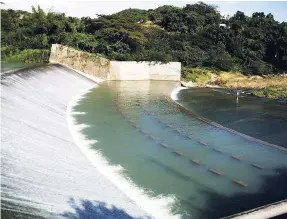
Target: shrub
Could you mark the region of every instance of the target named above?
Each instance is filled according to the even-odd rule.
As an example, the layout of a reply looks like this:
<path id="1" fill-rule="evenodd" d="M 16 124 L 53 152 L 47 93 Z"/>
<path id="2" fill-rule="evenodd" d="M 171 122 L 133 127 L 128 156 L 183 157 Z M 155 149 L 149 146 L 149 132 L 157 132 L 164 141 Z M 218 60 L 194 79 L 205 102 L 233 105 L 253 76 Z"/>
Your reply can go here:
<path id="1" fill-rule="evenodd" d="M 272 67 L 271 65 L 264 62 L 260 60 L 255 60 L 257 61 L 252 61 L 249 65 L 244 68 L 244 73 L 251 74 L 260 75 L 267 74 L 271 74 L 272 72 Z"/>
<path id="2" fill-rule="evenodd" d="M 199 84 L 204 84 L 210 81 L 211 79 L 211 71 L 207 69 L 197 68 L 193 68 L 183 67 L 182 70 L 182 76 L 185 81 L 190 81 L 195 82 Z"/>
<path id="3" fill-rule="evenodd" d="M 254 95 L 259 97 L 274 98 L 287 98 L 287 89 L 286 87 L 276 86 L 271 86 L 266 88 L 258 90 L 257 90 L 253 92 Z"/>
<path id="4" fill-rule="evenodd" d="M 50 50 L 31 49 L 27 49 L 18 53 L 5 58 L 6 61 L 18 61 L 26 63 L 44 63 L 48 62 L 50 53 Z"/>
<path id="5" fill-rule="evenodd" d="M 225 52 L 223 53 L 222 54 L 217 56 L 215 63 L 216 67 L 217 67 L 222 70 L 225 71 L 231 71 L 234 67 L 234 63 L 232 58 L 230 54 Z"/>

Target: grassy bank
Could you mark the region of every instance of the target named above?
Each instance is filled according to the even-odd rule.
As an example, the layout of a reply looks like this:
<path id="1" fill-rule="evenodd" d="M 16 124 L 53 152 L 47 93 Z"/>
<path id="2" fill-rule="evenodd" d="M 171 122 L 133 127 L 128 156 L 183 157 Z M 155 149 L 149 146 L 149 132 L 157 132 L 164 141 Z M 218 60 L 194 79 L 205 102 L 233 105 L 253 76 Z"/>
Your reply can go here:
<path id="1" fill-rule="evenodd" d="M 282 98 L 287 99 L 287 87 L 273 86 L 271 86 L 266 88 L 255 90 L 253 93 L 255 96 L 269 98 L 275 98 L 273 99 Z"/>
<path id="2" fill-rule="evenodd" d="M 253 89 L 252 94 L 259 97 L 274 98 L 287 98 L 287 76 L 250 76 L 244 75 L 239 72 L 229 72 L 219 71 L 211 69 L 191 68 L 183 68 L 182 73 L 183 81 L 188 82 L 192 81 L 196 86 L 205 86 L 209 85 L 222 87 L 227 88 L 249 89 Z"/>

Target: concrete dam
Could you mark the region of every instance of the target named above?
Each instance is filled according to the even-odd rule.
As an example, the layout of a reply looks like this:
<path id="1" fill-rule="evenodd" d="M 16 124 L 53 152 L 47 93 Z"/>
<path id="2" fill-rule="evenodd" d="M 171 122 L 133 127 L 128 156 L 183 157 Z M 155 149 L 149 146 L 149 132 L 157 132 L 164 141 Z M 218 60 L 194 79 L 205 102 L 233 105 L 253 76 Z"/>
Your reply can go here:
<path id="1" fill-rule="evenodd" d="M 1 76 L 2 95 L 1 112 L 1 144 L 2 148 L 1 155 L 1 208 L 3 218 L 133 218 L 149 218 L 148 215 L 108 180 L 99 173 L 98 169 L 89 162 L 74 142 L 68 127 L 66 119 L 66 112 L 68 104 L 72 97 L 81 91 L 96 85 L 93 81 L 65 67 L 58 65 L 49 65 L 38 68 L 23 70 Z"/>
<path id="2" fill-rule="evenodd" d="M 267 218 L 286 212 L 286 193 L 278 191 L 273 195 L 274 187 L 283 187 L 286 167 L 286 150 L 266 145 L 237 135 L 188 115 L 168 97 L 172 91 L 179 91 L 181 63 L 119 62 L 92 55 L 59 45 L 52 45 L 50 64 L 32 68 L 28 68 L 1 75 L 1 150 L 1 213 L 4 218 L 43 218 L 106 219 L 188 218 L 192 215 L 196 218 L 244 218 L 251 215 L 255 218 Z M 275 180 L 276 184 L 261 190 L 265 178 Z M 281 201 L 267 206 L 265 211 L 259 206 L 276 202 Z M 260 207 L 245 213 L 239 212 Z M 175 208 L 179 205 L 183 206 L 180 210 Z M 268 196 L 268 203 L 263 199 Z"/>

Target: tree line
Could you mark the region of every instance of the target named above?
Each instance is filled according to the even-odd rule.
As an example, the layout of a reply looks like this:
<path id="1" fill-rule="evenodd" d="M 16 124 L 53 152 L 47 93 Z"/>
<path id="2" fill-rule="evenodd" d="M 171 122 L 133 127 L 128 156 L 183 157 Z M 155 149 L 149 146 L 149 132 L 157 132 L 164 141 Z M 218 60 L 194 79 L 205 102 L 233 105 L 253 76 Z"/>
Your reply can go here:
<path id="1" fill-rule="evenodd" d="M 1 41 L 2 59 L 25 53 L 26 55 L 40 50 L 47 51 L 53 43 L 57 43 L 66 45 L 92 53 L 99 53 L 112 60 L 159 61 L 163 62 L 178 61 L 187 67 L 199 67 L 212 68 L 227 71 L 237 71 L 249 74 L 276 74 L 286 72 L 287 68 L 287 22 L 277 22 L 271 14 L 265 14 L 261 12 L 256 12 L 250 17 L 239 11 L 230 17 L 222 16 L 215 6 L 209 5 L 201 2 L 194 4 L 188 4 L 182 8 L 165 5 L 152 10 L 129 9 L 110 15 L 99 15 L 94 19 L 87 17 L 78 18 L 66 16 L 62 13 L 45 12 L 39 7 L 32 7 L 32 12 L 16 10 L 1 10 Z"/>

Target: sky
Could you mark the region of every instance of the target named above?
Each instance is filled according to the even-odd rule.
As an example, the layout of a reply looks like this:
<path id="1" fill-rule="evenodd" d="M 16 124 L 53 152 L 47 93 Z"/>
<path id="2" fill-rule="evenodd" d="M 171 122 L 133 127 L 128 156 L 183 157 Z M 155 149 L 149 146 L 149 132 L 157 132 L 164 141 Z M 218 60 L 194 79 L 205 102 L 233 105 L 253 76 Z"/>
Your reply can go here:
<path id="1" fill-rule="evenodd" d="M 50 10 L 64 13 L 69 16 L 79 17 L 88 16 L 92 18 L 96 17 L 96 14 L 111 14 L 128 8 L 149 9 L 154 9 L 163 5 L 172 5 L 182 7 L 188 4 L 196 3 L 197 1 L 124 1 L 110 1 L 76 0 L 0 0 L 5 3 L 5 5 L 1 4 L 1 8 L 7 9 L 8 8 L 25 10 L 26 11 L 31 11 L 31 5 L 35 6 L 40 5 L 46 12 Z M 233 15 L 237 11 L 243 11 L 246 15 L 251 16 L 253 12 L 264 12 L 265 14 L 272 13 L 277 21 L 283 22 L 283 21 L 287 22 L 287 1 L 251 1 L 203 1 L 206 3 L 218 6 L 218 9 L 222 15 Z"/>

